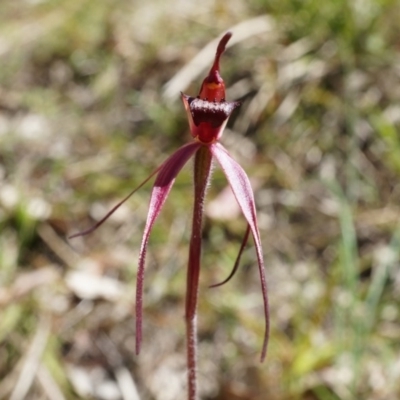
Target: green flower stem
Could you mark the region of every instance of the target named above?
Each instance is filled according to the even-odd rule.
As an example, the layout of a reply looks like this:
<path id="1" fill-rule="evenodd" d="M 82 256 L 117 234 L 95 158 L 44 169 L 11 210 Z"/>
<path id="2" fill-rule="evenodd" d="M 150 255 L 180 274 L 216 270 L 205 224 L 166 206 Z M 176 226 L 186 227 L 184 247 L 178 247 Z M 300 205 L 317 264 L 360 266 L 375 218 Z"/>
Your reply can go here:
<path id="1" fill-rule="evenodd" d="M 186 304 L 186 310 L 185 314 L 187 334 L 187 355 L 188 377 L 188 386 L 189 400 L 197 400 L 197 394 L 196 368 L 197 360 L 197 314 L 198 292 L 201 254 L 202 230 L 202 222 L 205 194 L 211 174 L 212 155 L 207 146 L 203 146 L 197 152 L 195 156 L 194 167 L 194 196 L 195 196 L 193 213 L 192 232 L 190 244 L 187 281 Z"/>

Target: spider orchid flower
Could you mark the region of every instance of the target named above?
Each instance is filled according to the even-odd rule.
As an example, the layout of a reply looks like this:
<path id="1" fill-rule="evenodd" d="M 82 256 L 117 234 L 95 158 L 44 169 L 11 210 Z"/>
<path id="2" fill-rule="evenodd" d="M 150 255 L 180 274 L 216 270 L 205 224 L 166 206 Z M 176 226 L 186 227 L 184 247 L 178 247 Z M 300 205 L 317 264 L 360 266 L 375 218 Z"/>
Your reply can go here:
<path id="1" fill-rule="evenodd" d="M 220 75 L 219 60 L 232 34 L 228 32 L 220 40 L 212 67 L 203 82 L 198 97 L 191 97 L 181 93 L 182 99 L 187 115 L 193 140 L 178 149 L 143 182 L 92 227 L 71 237 L 87 235 L 96 229 L 141 187 L 156 174 L 156 179 L 152 190 L 147 218 L 139 254 L 136 297 L 136 353 L 139 353 L 142 339 L 142 322 L 143 290 L 146 252 L 152 228 L 165 202 L 178 174 L 190 158 L 194 155 L 194 203 L 192 229 L 189 252 L 185 317 L 187 329 L 188 377 L 189 399 L 196 399 L 196 383 L 197 310 L 201 253 L 203 208 L 206 191 L 210 178 L 213 159 L 220 165 L 228 181 L 247 223 L 247 227 L 238 256 L 231 273 L 223 282 L 210 286 L 215 287 L 226 283 L 234 274 L 238 268 L 241 255 L 251 232 L 254 241 L 261 283 L 261 290 L 264 304 L 265 322 L 265 332 L 261 355 L 261 361 L 265 360 L 269 334 L 269 318 L 267 288 L 260 235 L 257 222 L 254 196 L 248 177 L 240 165 L 233 159 L 225 148 L 219 141 L 230 115 L 241 104 L 237 102 L 229 102 L 225 100 L 225 84 Z"/>

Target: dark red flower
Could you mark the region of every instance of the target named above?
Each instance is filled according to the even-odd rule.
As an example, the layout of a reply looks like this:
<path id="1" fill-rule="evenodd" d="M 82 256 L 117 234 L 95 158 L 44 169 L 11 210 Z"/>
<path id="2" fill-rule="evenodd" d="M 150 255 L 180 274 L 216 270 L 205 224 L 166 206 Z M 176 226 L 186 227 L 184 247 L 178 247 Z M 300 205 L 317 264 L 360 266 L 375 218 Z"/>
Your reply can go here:
<path id="1" fill-rule="evenodd" d="M 138 265 L 136 300 L 136 352 L 139 353 L 142 337 L 142 319 L 143 289 L 146 251 L 152 228 L 168 196 L 177 175 L 189 159 L 194 155 L 194 204 L 192 230 L 189 253 L 185 319 L 186 317 L 188 347 L 189 399 L 196 399 L 196 364 L 197 332 L 196 323 L 201 250 L 201 235 L 204 199 L 211 173 L 211 167 L 213 159 L 220 165 L 231 187 L 248 225 L 239 254 L 231 274 L 226 280 L 212 287 L 220 286 L 231 278 L 238 268 L 240 257 L 250 233 L 253 237 L 255 246 L 261 283 L 261 290 L 264 302 L 265 322 L 265 333 L 261 356 L 261 360 L 265 359 L 269 334 L 269 319 L 267 289 L 261 241 L 257 221 L 254 197 L 248 177 L 242 168 L 230 155 L 219 141 L 230 115 L 241 104 L 237 102 L 226 102 L 225 97 L 225 84 L 220 75 L 219 60 L 232 34 L 228 33 L 223 36 L 218 46 L 214 62 L 207 77 L 203 81 L 199 95 L 195 98 L 182 94 L 182 98 L 188 117 L 191 134 L 194 140 L 178 149 L 137 188 L 118 204 L 101 220 L 91 228 L 72 237 L 85 235 L 95 230 L 122 204 L 153 176 L 157 173 L 150 200 L 149 210 L 141 244 Z"/>

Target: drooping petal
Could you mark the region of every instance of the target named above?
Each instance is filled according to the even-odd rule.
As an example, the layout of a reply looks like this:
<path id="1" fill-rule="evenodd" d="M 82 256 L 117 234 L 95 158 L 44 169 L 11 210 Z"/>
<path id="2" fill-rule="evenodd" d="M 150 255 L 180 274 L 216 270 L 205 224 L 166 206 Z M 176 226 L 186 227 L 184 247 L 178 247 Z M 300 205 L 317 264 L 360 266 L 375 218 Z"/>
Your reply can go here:
<path id="1" fill-rule="evenodd" d="M 240 262 L 241 256 L 245 247 L 247 243 L 250 232 L 250 226 L 248 223 L 245 234 L 242 241 L 241 247 L 240 247 L 238 255 L 235 261 L 234 266 L 231 272 L 228 277 L 221 282 L 209 286 L 209 288 L 213 288 L 222 286 L 226 283 L 234 276 L 238 269 Z"/>
<path id="2" fill-rule="evenodd" d="M 137 279 L 136 302 L 136 353 L 139 354 L 142 335 L 142 318 L 143 296 L 144 269 L 147 246 L 152 227 L 166 200 L 177 175 L 191 156 L 202 146 L 199 142 L 193 142 L 181 147 L 164 162 L 159 171 L 152 191 L 147 219 L 143 235 L 139 256 L 139 262 Z"/>
<path id="3" fill-rule="evenodd" d="M 133 195 L 138 190 L 154 176 L 163 166 L 164 165 L 161 165 L 155 170 L 138 186 L 133 190 L 122 200 L 117 204 L 99 221 L 91 227 L 85 230 L 69 236 L 69 240 L 70 239 L 81 236 L 85 236 L 91 233 L 101 226 L 113 213 Z"/>
<path id="4" fill-rule="evenodd" d="M 265 317 L 265 334 L 261 357 L 261 362 L 265 359 L 269 336 L 269 311 L 267 287 L 264 265 L 262 246 L 257 221 L 254 197 L 250 182 L 245 172 L 239 164 L 231 157 L 226 149 L 220 143 L 210 144 L 210 149 L 213 155 L 217 160 L 223 170 L 230 185 L 237 201 L 250 227 L 254 239 L 260 275 Z"/>

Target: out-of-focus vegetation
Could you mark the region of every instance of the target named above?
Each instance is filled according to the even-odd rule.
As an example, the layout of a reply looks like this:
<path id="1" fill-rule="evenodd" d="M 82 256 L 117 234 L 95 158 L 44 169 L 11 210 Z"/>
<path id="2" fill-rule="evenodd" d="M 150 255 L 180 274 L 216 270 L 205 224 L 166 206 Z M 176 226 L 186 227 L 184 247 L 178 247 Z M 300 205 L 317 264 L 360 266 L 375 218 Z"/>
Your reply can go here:
<path id="1" fill-rule="evenodd" d="M 0 0 L 0 399 L 148 399 L 173 400 L 185 399 L 185 330 L 183 320 L 187 253 L 192 201 L 191 171 L 188 167 L 178 179 L 151 237 L 145 286 L 145 336 L 141 356 L 134 355 L 134 290 L 137 257 L 151 186 L 142 189 L 92 236 L 68 241 L 67 236 L 92 224 L 159 165 L 166 156 L 189 139 L 185 114 L 179 100 L 179 90 L 195 95 L 205 72 L 200 63 L 189 63 L 210 41 L 232 28 L 236 42 L 224 55 L 221 66 L 230 98 L 244 102 L 228 126 L 223 141 L 252 178 L 255 188 L 270 291 L 272 330 L 268 357 L 264 364 L 258 363 L 263 333 L 262 305 L 254 249 L 248 245 L 239 274 L 224 287 L 209 290 L 207 286 L 226 277 L 234 261 L 246 226 L 225 191 L 226 182 L 217 168 L 208 197 L 199 315 L 199 380 L 203 399 L 256 400 L 346 400 L 357 399 L 394 400 L 400 398 L 400 131 L 400 3 L 396 0 L 319 1 L 277 0 L 220 1 L 52 0 Z M 201 59 L 208 65 L 214 48 Z"/>

